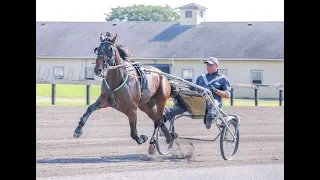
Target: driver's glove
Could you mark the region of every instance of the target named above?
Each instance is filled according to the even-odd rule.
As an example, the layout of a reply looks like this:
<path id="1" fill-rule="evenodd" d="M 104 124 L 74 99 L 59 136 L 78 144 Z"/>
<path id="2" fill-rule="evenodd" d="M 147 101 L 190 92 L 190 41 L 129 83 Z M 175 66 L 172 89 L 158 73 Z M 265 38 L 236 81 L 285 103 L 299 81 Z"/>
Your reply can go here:
<path id="1" fill-rule="evenodd" d="M 213 93 L 216 93 L 217 89 L 212 85 L 210 85 L 209 88 Z"/>

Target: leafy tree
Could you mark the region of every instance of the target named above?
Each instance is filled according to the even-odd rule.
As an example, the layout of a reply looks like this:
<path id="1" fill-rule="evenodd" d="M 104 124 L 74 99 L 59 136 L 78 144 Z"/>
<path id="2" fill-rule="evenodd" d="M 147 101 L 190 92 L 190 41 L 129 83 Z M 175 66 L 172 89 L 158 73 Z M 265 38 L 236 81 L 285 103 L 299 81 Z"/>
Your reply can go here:
<path id="1" fill-rule="evenodd" d="M 121 7 L 119 6 L 115 8 L 111 8 L 111 13 L 107 14 L 106 21 L 175 21 L 179 18 L 179 14 L 175 11 L 168 5 L 163 6 L 165 7 L 160 6 L 144 5 L 133 5 L 131 6 Z"/>

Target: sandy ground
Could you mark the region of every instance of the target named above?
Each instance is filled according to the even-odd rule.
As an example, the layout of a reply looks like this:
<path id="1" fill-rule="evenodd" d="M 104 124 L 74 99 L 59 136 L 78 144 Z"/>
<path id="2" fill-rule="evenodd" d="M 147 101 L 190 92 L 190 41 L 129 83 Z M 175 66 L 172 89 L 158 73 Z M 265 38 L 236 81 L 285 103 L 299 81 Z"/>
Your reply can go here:
<path id="1" fill-rule="evenodd" d="M 151 179 L 199 179 L 268 180 L 284 179 L 284 111 L 283 107 L 225 107 L 224 110 L 228 113 L 236 114 L 241 117 L 239 149 L 234 159 L 230 161 L 223 160 L 221 156 L 219 139 L 212 141 L 220 131 L 214 126 L 208 131 L 201 120 L 194 120 L 187 118 L 180 118 L 176 123 L 176 130 L 179 135 L 180 152 L 176 145 L 172 153 L 164 156 L 156 154 L 152 156 L 147 155 L 149 141 L 141 145 L 137 145 L 130 137 L 130 130 L 128 121 L 126 116 L 111 108 L 98 110 L 92 114 L 84 128 L 84 133 L 82 137 L 76 140 L 72 136 L 81 115 L 85 112 L 86 107 L 79 107 L 43 106 L 36 108 L 36 179 L 75 179 L 79 180 L 98 179 L 128 179 L 132 180 Z M 151 136 L 153 129 L 152 121 L 143 113 L 139 110 L 138 119 L 138 133 Z M 181 159 L 182 153 L 186 154 L 192 149 L 190 142 L 194 145 L 193 156 L 189 159 Z"/>

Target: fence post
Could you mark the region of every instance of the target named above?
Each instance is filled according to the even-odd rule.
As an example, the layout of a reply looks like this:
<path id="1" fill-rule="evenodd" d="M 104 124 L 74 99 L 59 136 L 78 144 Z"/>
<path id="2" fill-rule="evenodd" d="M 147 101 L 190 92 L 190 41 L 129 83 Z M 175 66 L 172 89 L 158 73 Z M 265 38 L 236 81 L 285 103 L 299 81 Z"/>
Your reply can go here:
<path id="1" fill-rule="evenodd" d="M 255 106 L 258 106 L 258 95 L 257 91 L 258 93 L 258 88 L 255 88 L 254 90 L 255 102 Z"/>
<path id="2" fill-rule="evenodd" d="M 90 85 L 86 85 L 86 105 L 89 105 L 90 103 Z"/>
<path id="3" fill-rule="evenodd" d="M 52 84 L 52 105 L 55 105 L 56 97 L 56 84 Z"/>
<path id="4" fill-rule="evenodd" d="M 233 106 L 234 102 L 233 104 L 234 100 L 234 88 L 231 88 L 230 102 L 231 106 Z"/>
<path id="5" fill-rule="evenodd" d="M 279 106 L 282 106 L 282 89 L 280 89 L 279 92 Z"/>

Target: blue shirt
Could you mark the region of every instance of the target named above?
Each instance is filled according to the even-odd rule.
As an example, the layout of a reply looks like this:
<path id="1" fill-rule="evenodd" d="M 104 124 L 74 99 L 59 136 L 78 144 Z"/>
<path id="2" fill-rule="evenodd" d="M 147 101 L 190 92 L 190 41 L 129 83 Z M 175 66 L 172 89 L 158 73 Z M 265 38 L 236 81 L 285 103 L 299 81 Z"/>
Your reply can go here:
<path id="1" fill-rule="evenodd" d="M 217 89 L 219 90 L 228 92 L 230 94 L 231 87 L 227 77 L 221 74 L 217 71 L 215 73 L 209 74 L 210 73 L 203 74 L 196 79 L 196 84 L 205 88 L 209 89 L 209 86 L 212 85 Z M 221 108 L 222 104 L 222 97 L 213 92 L 212 91 L 213 97 L 213 98 L 217 100 L 219 103 L 219 108 Z M 195 88 L 190 88 L 191 90 L 195 90 Z"/>

